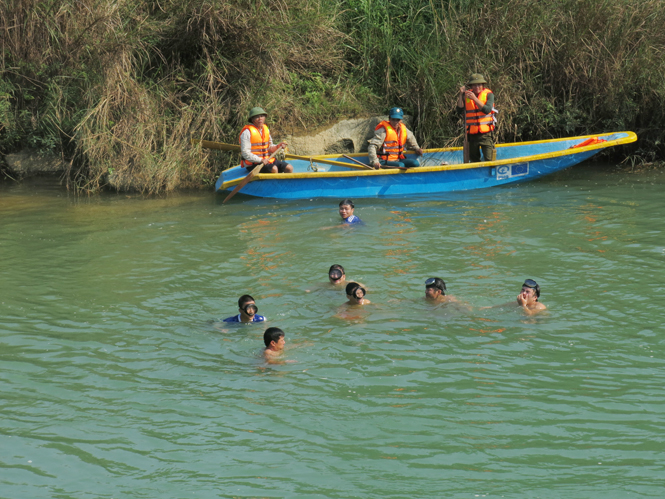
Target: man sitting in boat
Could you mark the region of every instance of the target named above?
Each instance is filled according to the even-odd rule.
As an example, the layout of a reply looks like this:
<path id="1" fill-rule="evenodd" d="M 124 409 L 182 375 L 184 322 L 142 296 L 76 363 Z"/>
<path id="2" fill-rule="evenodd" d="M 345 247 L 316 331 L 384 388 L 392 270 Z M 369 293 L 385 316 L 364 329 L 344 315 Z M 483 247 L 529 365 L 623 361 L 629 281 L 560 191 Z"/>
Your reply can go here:
<path id="1" fill-rule="evenodd" d="M 258 308 L 253 298 L 249 295 L 243 295 L 238 299 L 239 314 L 236 316 L 229 317 L 223 320 L 223 322 L 240 322 L 244 323 L 255 322 L 263 322 L 267 319 L 265 317 L 257 314 Z"/>
<path id="2" fill-rule="evenodd" d="M 289 173 L 293 172 L 293 166 L 283 161 L 277 160 L 270 154 L 287 145 L 284 141 L 277 145 L 273 144 L 268 127 L 265 123 L 267 114 L 261 107 L 255 107 L 250 110 L 249 117 L 250 124 L 246 125 L 241 131 L 239 138 L 242 159 L 241 160 L 241 165 L 250 171 L 260 164 L 264 164 L 259 173 Z"/>
<path id="3" fill-rule="evenodd" d="M 391 167 L 417 167 L 421 165 L 417 159 L 406 159 L 403 153 L 405 149 L 405 145 L 414 150 L 418 156 L 422 156 L 423 152 L 419 146 L 412 132 L 408 130 L 402 122 L 404 114 L 402 109 L 398 107 L 394 107 L 389 112 L 389 120 L 380 122 L 376 127 L 374 137 L 369 141 L 368 152 L 369 163 L 377 170 L 382 166 Z"/>
<path id="4" fill-rule="evenodd" d="M 494 94 L 490 89 L 483 87 L 486 82 L 482 74 L 472 74 L 467 85 L 460 88 L 457 106 L 458 113 L 466 115 L 466 128 L 465 132 L 468 136 L 470 162 L 481 162 L 481 150 L 485 161 L 494 161 L 494 132 L 496 120 L 495 115 L 497 111 L 494 107 Z"/>

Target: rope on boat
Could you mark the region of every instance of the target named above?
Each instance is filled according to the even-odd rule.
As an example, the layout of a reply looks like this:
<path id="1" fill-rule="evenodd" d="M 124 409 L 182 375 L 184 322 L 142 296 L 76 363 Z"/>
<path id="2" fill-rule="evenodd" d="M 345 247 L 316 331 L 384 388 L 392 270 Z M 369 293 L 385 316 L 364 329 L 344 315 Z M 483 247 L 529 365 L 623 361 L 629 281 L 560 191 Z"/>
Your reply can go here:
<path id="1" fill-rule="evenodd" d="M 318 164 L 314 163 L 312 158 L 310 156 L 310 163 L 308 167 L 308 171 L 318 172 L 319 170 Z"/>

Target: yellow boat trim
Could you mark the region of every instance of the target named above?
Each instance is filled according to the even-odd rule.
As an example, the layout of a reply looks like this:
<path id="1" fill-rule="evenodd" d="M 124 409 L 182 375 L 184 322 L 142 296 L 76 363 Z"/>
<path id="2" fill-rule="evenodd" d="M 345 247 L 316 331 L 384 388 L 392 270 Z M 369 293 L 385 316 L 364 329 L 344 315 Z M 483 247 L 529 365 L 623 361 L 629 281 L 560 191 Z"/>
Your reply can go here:
<path id="1" fill-rule="evenodd" d="M 612 133 L 625 133 L 629 136 L 602 143 L 577 148 L 573 151 L 569 149 L 546 153 L 503 160 L 474 163 L 466 163 L 437 166 L 411 168 L 407 170 L 386 169 L 376 170 L 357 170 L 345 172 L 312 172 L 285 174 L 258 174 L 250 181 L 271 179 L 274 180 L 285 180 L 315 178 L 331 178 L 388 175 L 406 175 L 415 173 L 448 171 L 499 166 L 512 163 L 524 162 L 527 157 L 529 161 L 536 161 L 563 156 L 573 153 L 577 153 L 635 142 L 637 138 L 636 133 L 629 131 Z M 569 138 L 502 144 L 498 144 L 496 148 L 505 147 L 539 144 L 570 140 Z M 218 190 L 225 190 L 236 185 L 245 179 L 241 177 L 223 183 Z M 455 151 L 463 150 L 461 147 L 423 150 L 427 153 Z M 583 139 L 597 137 L 611 134 L 595 134 L 591 135 L 574 137 L 576 139 Z M 339 155 L 324 155 L 311 158 L 314 162 L 318 160 L 333 157 L 339 157 Z M 366 154 L 350 154 L 351 157 L 366 157 Z M 351 165 L 339 162 L 334 162 L 346 167 Z"/>

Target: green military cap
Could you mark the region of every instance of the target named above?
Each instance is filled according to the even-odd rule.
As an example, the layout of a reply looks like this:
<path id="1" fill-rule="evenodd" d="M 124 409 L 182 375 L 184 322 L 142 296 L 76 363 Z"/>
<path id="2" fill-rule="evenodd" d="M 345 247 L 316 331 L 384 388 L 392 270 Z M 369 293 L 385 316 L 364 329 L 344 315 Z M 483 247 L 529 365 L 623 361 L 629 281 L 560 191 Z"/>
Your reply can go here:
<path id="1" fill-rule="evenodd" d="M 482 74 L 475 73 L 471 75 L 469 79 L 468 85 L 477 84 L 483 84 L 487 83 Z"/>
<path id="2" fill-rule="evenodd" d="M 249 120 L 251 123 L 252 118 L 256 116 L 263 115 L 267 115 L 267 113 L 260 107 L 255 107 L 250 110 L 249 116 Z"/>

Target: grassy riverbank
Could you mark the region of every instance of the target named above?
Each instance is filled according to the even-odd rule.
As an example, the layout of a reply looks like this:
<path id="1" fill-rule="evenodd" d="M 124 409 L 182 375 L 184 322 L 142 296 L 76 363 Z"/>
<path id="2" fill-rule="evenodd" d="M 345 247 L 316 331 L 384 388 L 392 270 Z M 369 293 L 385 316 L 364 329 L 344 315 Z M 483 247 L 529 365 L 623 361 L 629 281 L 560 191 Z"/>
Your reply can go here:
<path id="1" fill-rule="evenodd" d="M 290 0 L 288 4 L 263 0 L 172 0 L 158 3 L 135 0 L 16 0 L 3 2 L 0 18 L 3 53 L 0 69 L 0 152 L 7 153 L 30 147 L 65 159 L 71 187 L 95 192 L 112 179 L 116 188 L 155 192 L 208 184 L 236 156 L 210 156 L 189 146 L 191 135 L 235 143 L 249 107 L 257 104 L 269 109 L 274 131 L 288 132 L 316 127 L 345 118 L 381 113 L 393 105 L 400 105 L 415 117 L 414 130 L 425 147 L 460 143 L 461 126 L 452 110 L 458 89 L 470 72 L 479 71 L 488 77 L 500 110 L 500 141 L 517 141 L 628 129 L 636 131 L 641 139 L 634 148 L 613 151 L 635 162 L 662 161 L 665 157 L 665 111 L 661 103 L 665 97 L 665 60 L 665 1 L 628 2 L 624 0 L 501 0 L 490 2 L 411 0 Z"/>

